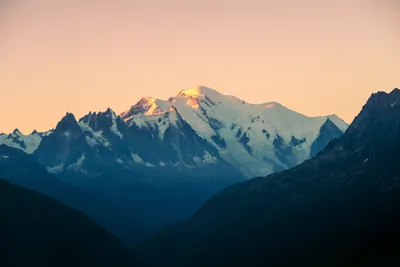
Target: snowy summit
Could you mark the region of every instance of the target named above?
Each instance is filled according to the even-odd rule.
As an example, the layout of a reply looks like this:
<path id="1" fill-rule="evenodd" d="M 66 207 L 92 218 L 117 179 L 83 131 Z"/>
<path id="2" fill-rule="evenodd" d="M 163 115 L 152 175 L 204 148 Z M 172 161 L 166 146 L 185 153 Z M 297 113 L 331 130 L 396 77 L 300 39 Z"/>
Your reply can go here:
<path id="1" fill-rule="evenodd" d="M 110 108 L 106 112 L 90 113 L 76 122 L 73 114 L 68 114 L 57 126 L 55 130 L 44 133 L 35 132 L 26 137 L 16 130 L 11 135 L 0 135 L 0 143 L 19 148 L 28 153 L 43 154 L 46 146 L 54 150 L 54 142 L 65 142 L 59 145 L 62 153 L 55 162 L 54 156 L 48 159 L 48 168 L 60 170 L 71 169 L 78 170 L 77 166 L 82 170 L 89 173 L 90 166 L 86 166 L 87 162 L 94 162 L 90 155 L 98 160 L 96 155 L 101 147 L 110 153 L 106 160 L 127 168 L 169 168 L 202 168 L 208 165 L 228 164 L 238 172 L 247 177 L 262 176 L 292 167 L 315 155 L 326 146 L 329 141 L 342 134 L 349 127 L 343 120 L 334 115 L 315 117 L 308 117 L 292 110 L 276 102 L 268 102 L 261 104 L 251 104 L 232 96 L 225 95 L 211 88 L 200 86 L 192 89 L 182 90 L 167 100 L 162 100 L 152 97 L 144 97 L 130 108 L 118 116 Z M 42 142 L 43 136 L 46 136 L 46 143 Z"/>

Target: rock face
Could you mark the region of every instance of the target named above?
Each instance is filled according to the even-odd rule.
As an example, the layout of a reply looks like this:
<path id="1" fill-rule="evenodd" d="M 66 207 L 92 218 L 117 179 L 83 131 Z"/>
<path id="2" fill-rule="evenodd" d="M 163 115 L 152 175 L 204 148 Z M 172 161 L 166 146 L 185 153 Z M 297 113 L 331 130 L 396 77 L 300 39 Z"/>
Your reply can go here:
<path id="1" fill-rule="evenodd" d="M 140 247 L 139 252 L 155 266 L 337 266 L 360 266 L 367 263 L 386 264 L 399 261 L 397 255 L 400 232 L 398 227 L 400 220 L 398 209 L 400 202 L 400 154 L 400 90 L 396 89 L 389 94 L 382 92 L 373 94 L 344 135 L 331 141 L 326 148 L 315 157 L 289 170 L 261 178 L 257 178 L 225 189 L 210 199 L 188 220 L 180 225 L 165 227 L 154 237 Z M 322 131 L 336 132 L 328 120 Z"/>
<path id="2" fill-rule="evenodd" d="M 210 196 L 225 187 L 261 175 L 265 175 L 295 166 L 317 153 L 333 138 L 338 136 L 346 130 L 347 124 L 334 115 L 313 118 L 302 115 L 274 102 L 255 105 L 244 102 L 232 96 L 226 96 L 210 88 L 200 87 L 189 90 L 183 90 L 167 101 L 150 98 L 144 98 L 125 112 L 118 116 L 111 109 L 97 113 L 90 113 L 78 120 L 73 114 L 67 113 L 54 129 L 45 133 L 34 133 L 26 137 L 17 131 L 9 136 L 5 135 L 0 136 L 0 142 L 21 149 L 30 154 L 51 173 L 66 182 L 111 201 L 133 216 L 139 216 L 142 220 L 142 224 L 154 229 L 168 223 L 176 223 L 188 217 Z"/>

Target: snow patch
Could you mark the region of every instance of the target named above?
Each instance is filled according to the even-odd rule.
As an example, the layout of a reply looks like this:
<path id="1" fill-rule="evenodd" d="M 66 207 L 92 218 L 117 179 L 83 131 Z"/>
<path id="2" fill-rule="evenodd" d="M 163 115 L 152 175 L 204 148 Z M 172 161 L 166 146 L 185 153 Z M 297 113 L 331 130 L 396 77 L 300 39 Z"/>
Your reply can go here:
<path id="1" fill-rule="evenodd" d="M 212 164 L 217 162 L 217 158 L 212 156 L 209 152 L 206 151 L 202 159 L 198 157 L 193 157 L 194 162 L 199 166 L 206 164 Z"/>
<path id="2" fill-rule="evenodd" d="M 35 152 L 39 146 L 42 140 L 42 138 L 39 134 L 27 135 L 23 135 L 22 133 L 18 132 L 19 133 L 15 132 L 9 135 L 0 135 L 0 144 L 3 144 L 13 148 L 19 149 L 23 151 L 28 154 L 31 154 Z M 23 145 L 20 144 L 22 143 Z"/>
<path id="3" fill-rule="evenodd" d="M 217 158 L 212 156 L 209 152 L 206 151 L 204 157 L 203 161 L 206 163 L 215 163 L 217 162 Z"/>
<path id="4" fill-rule="evenodd" d="M 64 164 L 62 164 L 52 167 L 48 167 L 46 168 L 49 173 L 52 174 L 56 174 L 61 173 L 64 169 Z"/>
<path id="5" fill-rule="evenodd" d="M 99 144 L 97 142 L 94 138 L 92 138 L 89 136 L 85 136 L 87 142 L 89 146 L 93 147 Z"/>
<path id="6" fill-rule="evenodd" d="M 50 130 L 43 133 L 41 133 L 39 134 L 43 137 L 48 136 L 53 133 L 53 130 Z"/>
<path id="7" fill-rule="evenodd" d="M 170 108 L 166 112 L 151 116 L 141 115 L 132 116 L 127 123 L 129 127 L 130 126 L 134 125 L 140 128 L 148 129 L 153 130 L 157 130 L 158 136 L 161 140 L 164 140 L 166 130 L 172 125 L 177 127 L 179 119 L 175 109 Z"/>
<path id="8" fill-rule="evenodd" d="M 196 166 L 201 166 L 203 164 L 203 160 L 201 158 L 197 157 L 193 157 L 194 162 L 198 165 Z"/>
<path id="9" fill-rule="evenodd" d="M 118 131 L 117 124 L 117 120 L 116 122 L 117 118 L 116 116 L 113 112 L 112 114 L 112 122 L 111 131 L 116 135 L 122 140 L 123 139 L 123 135 Z"/>
<path id="10" fill-rule="evenodd" d="M 81 156 L 76 162 L 72 164 L 67 168 L 72 169 L 75 171 L 80 171 L 83 165 L 85 159 L 85 155 L 81 155 Z"/>
<path id="11" fill-rule="evenodd" d="M 132 153 L 131 154 L 132 158 L 135 163 L 147 166 L 148 167 L 153 167 L 155 166 L 149 163 L 144 161 L 138 154 Z"/>
<path id="12" fill-rule="evenodd" d="M 100 144 L 110 149 L 111 145 L 107 140 L 107 139 L 103 137 L 102 132 L 103 131 L 94 132 L 94 130 L 90 128 L 87 124 L 83 122 L 79 122 L 78 124 L 85 135 L 86 140 L 89 146 L 93 147 L 99 144 Z"/>

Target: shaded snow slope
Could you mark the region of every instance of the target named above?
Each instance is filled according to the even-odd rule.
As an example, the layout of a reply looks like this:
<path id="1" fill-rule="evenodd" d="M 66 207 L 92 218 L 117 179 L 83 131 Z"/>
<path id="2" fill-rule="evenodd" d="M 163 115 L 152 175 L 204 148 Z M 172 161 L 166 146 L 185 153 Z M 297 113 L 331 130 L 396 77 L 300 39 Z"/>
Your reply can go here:
<path id="1" fill-rule="evenodd" d="M 121 114 L 122 119 L 130 123 L 143 127 L 163 129 L 167 123 L 159 117 L 174 107 L 183 119 L 194 129 L 196 133 L 218 149 L 222 157 L 233 165 L 238 167 L 248 177 L 268 174 L 272 172 L 288 168 L 300 163 L 309 157 L 312 144 L 317 138 L 323 124 L 329 119 L 344 133 L 348 125 L 335 115 L 316 117 L 309 117 L 289 109 L 276 102 L 269 102 L 262 104 L 250 104 L 235 97 L 224 95 L 210 88 L 201 86 L 196 88 L 180 91 L 175 97 L 171 97 L 168 101 L 158 100 L 153 98 L 140 101 L 129 110 Z M 162 139 L 163 133 L 162 129 L 159 133 Z"/>
<path id="2" fill-rule="evenodd" d="M 174 97 L 164 100 L 160 100 L 153 97 L 145 97 L 118 117 L 110 108 L 106 112 L 90 113 L 76 122 L 64 123 L 65 127 L 59 128 L 57 132 L 39 133 L 35 132 L 27 136 L 23 135 L 17 130 L 8 135 L 0 135 L 0 143 L 23 150 L 31 154 L 37 150 L 45 136 L 50 138 L 46 142 L 49 149 L 57 143 L 64 153 L 57 158 L 64 158 L 59 162 L 54 161 L 49 168 L 70 165 L 74 168 L 83 168 L 82 158 L 92 157 L 92 161 L 105 160 L 129 168 L 136 166 L 150 168 L 172 166 L 185 166 L 189 168 L 196 168 L 200 165 L 209 164 L 216 164 L 221 161 L 227 162 L 247 177 L 265 175 L 295 166 L 317 153 L 329 141 L 345 131 L 349 125 L 335 115 L 315 117 L 309 117 L 289 109 L 277 102 L 268 102 L 261 104 L 250 104 L 235 97 L 222 94 L 211 88 L 200 86 L 195 88 L 181 91 Z M 86 140 L 86 144 L 92 152 L 80 150 L 82 140 Z M 334 124 L 321 130 L 328 119 Z M 68 141 L 70 145 L 60 144 L 61 140 Z M 75 150 L 73 155 L 64 154 Z M 208 155 L 216 159 L 210 161 Z M 80 140 L 75 143 L 67 140 Z"/>

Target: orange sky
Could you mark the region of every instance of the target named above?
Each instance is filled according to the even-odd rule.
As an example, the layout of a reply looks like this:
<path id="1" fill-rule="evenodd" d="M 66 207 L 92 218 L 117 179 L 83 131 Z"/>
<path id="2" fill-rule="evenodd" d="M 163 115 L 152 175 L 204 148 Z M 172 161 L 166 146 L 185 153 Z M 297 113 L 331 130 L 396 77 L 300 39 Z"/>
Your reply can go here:
<path id="1" fill-rule="evenodd" d="M 127 109 L 143 96 L 152 96 L 165 99 L 183 89 L 204 85 L 253 103 L 275 101 L 307 115 L 322 115 L 336 113 L 350 123 L 372 92 L 379 90 L 389 91 L 395 87 L 400 87 L 400 7 L 398 0 L 338 0 L 334 1 L 314 0 L 168 0 L 124 0 L 0 0 L 0 132 L 9 132 L 17 127 L 26 134 L 36 128 L 41 131 L 53 128 L 67 110 L 80 117 L 90 111 L 104 110 L 109 106 L 118 113 Z"/>

